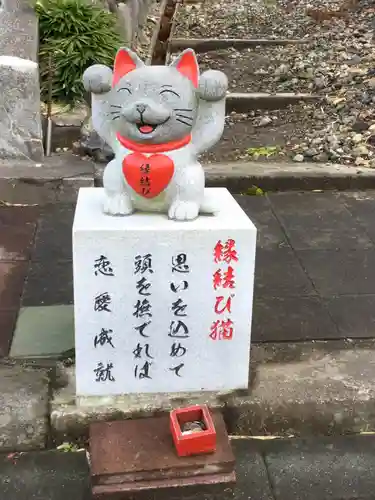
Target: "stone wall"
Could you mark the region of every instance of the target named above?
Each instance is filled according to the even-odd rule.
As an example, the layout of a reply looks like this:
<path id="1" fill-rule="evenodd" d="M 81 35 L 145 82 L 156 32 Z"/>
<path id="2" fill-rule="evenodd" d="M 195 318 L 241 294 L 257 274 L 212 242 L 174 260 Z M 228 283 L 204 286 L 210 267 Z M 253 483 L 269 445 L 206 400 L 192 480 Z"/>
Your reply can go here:
<path id="1" fill-rule="evenodd" d="M 38 25 L 31 0 L 0 0 L 0 141 L 0 158 L 25 159 L 36 161 L 42 160 L 43 156 L 42 130 L 40 112 L 40 97 L 39 76 L 37 60 L 38 40 Z"/>

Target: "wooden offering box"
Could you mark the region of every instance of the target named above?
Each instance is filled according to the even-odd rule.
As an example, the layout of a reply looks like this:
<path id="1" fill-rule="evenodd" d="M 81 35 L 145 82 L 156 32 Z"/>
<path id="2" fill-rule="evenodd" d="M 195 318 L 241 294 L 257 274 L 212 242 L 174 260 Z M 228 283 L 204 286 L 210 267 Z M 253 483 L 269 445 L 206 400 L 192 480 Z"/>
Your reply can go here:
<path id="1" fill-rule="evenodd" d="M 180 457 L 200 454 L 211 453 L 216 450 L 216 432 L 210 412 L 206 405 L 198 406 L 199 405 L 171 411 L 170 416 L 170 423 L 171 431 L 177 453 Z M 191 432 L 183 432 L 183 425 L 195 421 L 201 422 L 205 426 L 201 431 Z"/>

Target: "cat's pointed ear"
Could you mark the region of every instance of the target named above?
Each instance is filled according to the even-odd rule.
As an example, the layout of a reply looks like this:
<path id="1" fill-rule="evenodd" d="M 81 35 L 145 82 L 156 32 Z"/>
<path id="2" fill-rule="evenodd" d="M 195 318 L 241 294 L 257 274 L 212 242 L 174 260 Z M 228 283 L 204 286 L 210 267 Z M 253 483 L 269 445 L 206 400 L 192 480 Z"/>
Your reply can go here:
<path id="1" fill-rule="evenodd" d="M 115 59 L 112 85 L 115 86 L 121 78 L 131 71 L 145 65 L 138 57 L 134 52 L 126 48 L 120 48 L 118 51 Z"/>
<path id="2" fill-rule="evenodd" d="M 199 69 L 198 64 L 195 53 L 193 49 L 185 49 L 180 55 L 180 56 L 175 59 L 171 65 L 176 68 L 179 72 L 190 80 L 195 87 L 198 87 L 199 73 Z"/>

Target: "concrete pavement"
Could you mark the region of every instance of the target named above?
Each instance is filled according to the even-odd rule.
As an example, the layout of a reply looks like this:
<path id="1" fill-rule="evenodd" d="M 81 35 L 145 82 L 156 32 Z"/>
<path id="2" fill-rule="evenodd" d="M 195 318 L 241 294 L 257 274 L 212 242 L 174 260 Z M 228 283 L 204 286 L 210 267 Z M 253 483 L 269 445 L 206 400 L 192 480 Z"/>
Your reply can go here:
<path id="1" fill-rule="evenodd" d="M 303 440 L 298 439 L 280 440 L 234 439 L 232 443 L 236 457 L 237 483 L 234 500 L 317 500 L 373 500 L 375 489 L 375 456 L 373 452 L 375 444 L 375 435 Z M 47 451 L 17 455 L 11 454 L 0 456 L 0 497 L 9 500 L 82 500 L 90 500 L 89 469 L 85 453 Z M 202 500 L 202 496 L 197 494 L 197 499 Z M 214 495 L 219 500 L 220 496 Z"/>
<path id="2" fill-rule="evenodd" d="M 238 201 L 259 229 L 257 256 L 253 330 L 252 342 L 292 342 L 354 338 L 374 338 L 373 324 L 375 317 L 375 232 L 374 227 L 375 191 L 361 192 L 283 193 L 266 196 L 237 196 Z M 74 213 L 74 205 L 59 204 L 42 207 L 0 207 L 0 247 L 0 283 L 0 354 L 18 357 L 46 355 L 59 355 L 73 348 L 72 315 L 72 272 L 71 229 Z M 16 335 L 12 338 L 17 319 Z"/>

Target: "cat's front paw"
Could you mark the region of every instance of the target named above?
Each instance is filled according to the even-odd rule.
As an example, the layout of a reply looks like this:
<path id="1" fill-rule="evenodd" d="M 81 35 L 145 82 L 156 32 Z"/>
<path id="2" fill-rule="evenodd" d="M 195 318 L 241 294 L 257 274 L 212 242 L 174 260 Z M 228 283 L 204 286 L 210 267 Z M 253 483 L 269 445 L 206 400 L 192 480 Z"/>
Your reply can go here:
<path id="1" fill-rule="evenodd" d="M 168 213 L 169 218 L 174 220 L 181 221 L 186 221 L 193 220 L 197 218 L 199 213 L 199 204 L 194 202 L 188 201 L 174 201 L 171 206 Z"/>
<path id="2" fill-rule="evenodd" d="M 113 215 L 124 216 L 132 214 L 134 210 L 130 199 L 127 195 L 122 193 L 116 194 L 106 194 L 105 199 L 103 205 L 103 212 L 109 215 Z"/>
<path id="3" fill-rule="evenodd" d="M 225 97 L 228 87 L 228 80 L 226 76 L 223 72 L 215 70 L 210 70 L 203 72 L 199 79 L 198 94 L 201 99 L 208 101 L 216 101 L 220 100 Z"/>
<path id="4" fill-rule="evenodd" d="M 104 65 L 99 64 L 95 64 L 86 69 L 83 75 L 83 84 L 86 91 L 92 93 L 97 94 L 101 94 L 106 93 L 110 91 L 112 86 L 113 73 L 111 69 Z"/>

